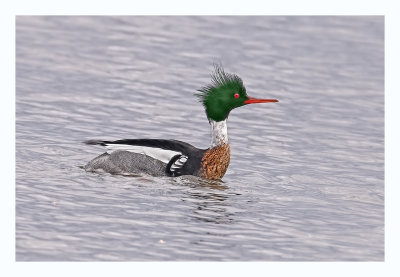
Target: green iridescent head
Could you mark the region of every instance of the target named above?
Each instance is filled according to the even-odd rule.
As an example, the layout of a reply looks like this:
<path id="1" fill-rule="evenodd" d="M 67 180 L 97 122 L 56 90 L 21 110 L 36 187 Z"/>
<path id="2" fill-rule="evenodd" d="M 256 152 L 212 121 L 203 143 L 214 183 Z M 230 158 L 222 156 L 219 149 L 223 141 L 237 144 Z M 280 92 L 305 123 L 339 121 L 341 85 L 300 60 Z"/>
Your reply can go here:
<path id="1" fill-rule="evenodd" d="M 211 75 L 212 79 L 211 84 L 200 89 L 198 93 L 195 94 L 202 103 L 205 108 L 206 113 L 209 120 L 222 121 L 226 119 L 232 109 L 240 107 L 247 104 L 270 102 L 279 102 L 274 99 L 256 99 L 247 96 L 246 89 L 241 78 L 234 74 L 226 73 L 221 65 L 215 65 L 215 72 Z"/>

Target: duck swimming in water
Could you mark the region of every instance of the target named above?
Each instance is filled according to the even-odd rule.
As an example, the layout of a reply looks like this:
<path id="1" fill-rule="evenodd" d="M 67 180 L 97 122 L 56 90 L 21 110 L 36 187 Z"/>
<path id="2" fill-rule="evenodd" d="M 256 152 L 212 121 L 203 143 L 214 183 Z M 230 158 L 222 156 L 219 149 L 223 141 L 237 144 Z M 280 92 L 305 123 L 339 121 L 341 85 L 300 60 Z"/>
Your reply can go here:
<path id="1" fill-rule="evenodd" d="M 230 151 L 227 132 L 227 119 L 230 112 L 234 109 L 248 104 L 278 102 L 276 99 L 259 99 L 250 97 L 246 94 L 246 89 L 241 78 L 234 74 L 226 73 L 222 67 L 217 65 L 212 75 L 212 83 L 202 88 L 195 94 L 203 105 L 211 127 L 211 146 L 207 149 L 199 149 L 187 143 L 177 140 L 155 139 L 126 139 L 113 141 L 95 140 L 87 140 L 85 144 L 106 146 L 108 151 L 95 158 L 85 165 L 84 169 L 89 172 L 107 172 L 112 174 L 133 175 L 144 173 L 154 176 L 171 176 L 192 175 L 217 181 L 223 177 L 230 163 Z"/>

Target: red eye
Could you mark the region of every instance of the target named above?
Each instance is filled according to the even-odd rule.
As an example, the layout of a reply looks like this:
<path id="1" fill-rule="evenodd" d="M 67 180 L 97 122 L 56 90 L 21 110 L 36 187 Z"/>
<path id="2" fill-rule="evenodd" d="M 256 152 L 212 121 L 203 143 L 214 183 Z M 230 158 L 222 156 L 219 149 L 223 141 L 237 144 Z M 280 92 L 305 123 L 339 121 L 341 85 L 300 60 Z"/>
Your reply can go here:
<path id="1" fill-rule="evenodd" d="M 237 93 L 235 93 L 234 96 L 235 98 L 239 98 L 239 94 Z"/>

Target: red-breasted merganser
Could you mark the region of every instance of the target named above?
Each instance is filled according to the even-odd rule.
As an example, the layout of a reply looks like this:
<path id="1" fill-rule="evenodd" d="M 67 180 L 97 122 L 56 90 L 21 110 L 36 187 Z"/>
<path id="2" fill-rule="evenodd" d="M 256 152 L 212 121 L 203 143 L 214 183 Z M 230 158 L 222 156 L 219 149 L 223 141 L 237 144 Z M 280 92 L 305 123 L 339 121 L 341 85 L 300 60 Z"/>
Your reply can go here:
<path id="1" fill-rule="evenodd" d="M 144 173 L 156 176 L 170 176 L 193 175 L 208 179 L 217 180 L 223 177 L 230 162 L 230 151 L 227 133 L 227 119 L 231 110 L 247 104 L 274 102 L 279 102 L 275 99 L 258 99 L 247 96 L 246 90 L 241 78 L 234 74 L 226 73 L 222 67 L 217 65 L 212 76 L 212 83 L 202 88 L 195 94 L 203 105 L 211 127 L 211 146 L 207 149 L 199 149 L 187 143 L 176 140 L 154 139 L 128 139 L 112 141 L 90 140 L 85 144 L 105 146 L 109 151 L 95 158 L 84 167 L 85 171 L 96 172 L 107 172 L 113 174 L 132 175 Z"/>

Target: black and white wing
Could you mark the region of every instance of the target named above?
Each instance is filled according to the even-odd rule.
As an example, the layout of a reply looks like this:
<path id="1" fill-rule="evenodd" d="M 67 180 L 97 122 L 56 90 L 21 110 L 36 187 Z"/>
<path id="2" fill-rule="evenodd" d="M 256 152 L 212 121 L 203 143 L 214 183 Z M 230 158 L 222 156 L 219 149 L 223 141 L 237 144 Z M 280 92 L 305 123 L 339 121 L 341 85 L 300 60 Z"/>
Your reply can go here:
<path id="1" fill-rule="evenodd" d="M 166 164 L 166 173 L 171 176 L 178 176 L 186 174 L 192 174 L 199 169 L 201 157 L 204 150 L 199 149 L 187 143 L 181 141 L 175 140 L 151 139 L 126 139 L 122 140 L 111 141 L 93 140 L 85 141 L 86 144 L 95 145 L 100 145 L 104 146 L 108 149 L 107 153 L 111 154 L 115 151 L 127 151 L 151 157 Z"/>
<path id="2" fill-rule="evenodd" d="M 181 154 L 180 155 L 178 154 L 171 159 L 167 165 L 166 169 L 166 173 L 171 176 L 179 176 L 184 174 L 184 170 L 183 170 L 185 165 L 188 160 L 188 156 Z"/>

